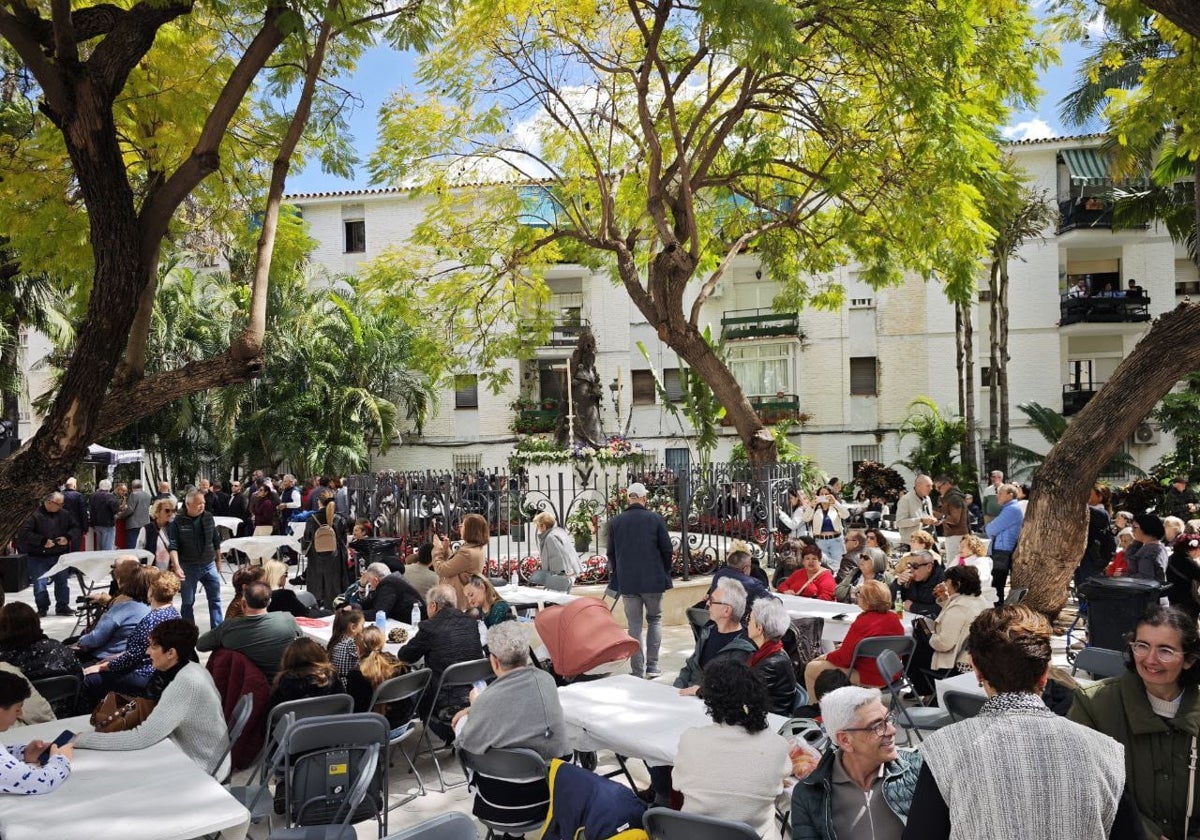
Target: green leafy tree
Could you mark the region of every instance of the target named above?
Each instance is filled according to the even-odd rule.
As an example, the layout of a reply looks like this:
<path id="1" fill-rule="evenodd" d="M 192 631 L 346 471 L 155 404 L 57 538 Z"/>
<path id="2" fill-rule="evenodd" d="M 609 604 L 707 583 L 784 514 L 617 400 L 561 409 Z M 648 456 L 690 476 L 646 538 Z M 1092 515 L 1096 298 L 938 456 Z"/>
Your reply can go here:
<path id="1" fill-rule="evenodd" d="M 1200 478 L 1200 372 L 1194 371 L 1184 376 L 1182 389 L 1164 395 L 1160 404 L 1153 414 L 1163 431 L 1171 433 L 1175 440 L 1174 465 L 1188 474 Z"/>
<path id="2" fill-rule="evenodd" d="M 679 404 L 673 400 L 660 376 L 660 372 L 654 368 L 649 351 L 643 342 L 639 341 L 636 346 L 649 365 L 661 407 L 678 423 L 680 435 L 696 448 L 700 468 L 706 468 L 718 443 L 720 422 L 725 415 L 725 411 L 706 382 L 680 362 L 677 367 L 682 398 Z M 706 325 L 703 331 L 704 338 L 723 358 L 723 350 L 712 338 L 710 326 Z"/>
<path id="3" fill-rule="evenodd" d="M 1018 408 L 1028 419 L 1031 427 L 1041 435 L 1046 442 L 1053 446 L 1062 438 L 1069 424 L 1062 414 L 1035 402 L 1021 403 Z M 1013 478 L 1030 477 L 1034 475 L 1047 456 L 1022 446 L 1010 443 L 1007 450 Z M 1105 477 L 1142 476 L 1144 472 L 1128 452 L 1119 451 L 1102 466 L 1098 475 Z"/>
<path id="4" fill-rule="evenodd" d="M 410 247 L 398 249 L 372 270 L 377 285 L 404 290 L 396 311 L 415 321 L 438 318 L 458 346 L 494 359 L 517 353 L 530 334 L 503 328 L 545 299 L 544 267 L 563 259 L 606 270 L 659 335 L 712 388 L 754 462 L 775 459 L 775 443 L 730 371 L 702 337 L 701 310 L 736 257 L 750 251 L 783 287 L 777 307 L 839 306 L 844 290 L 822 278 L 834 267 L 858 260 L 866 280 L 878 287 L 918 275 L 969 288 L 990 234 L 975 204 L 980 182 L 999 165 L 994 130 L 1007 118 L 1009 104 L 1031 98 L 1035 67 L 1045 58 L 1027 5 L 1016 0 L 794 4 L 778 0 L 614 2 L 465 2 L 455 25 L 422 65 L 423 92 L 401 91 L 384 108 L 380 148 L 371 162 L 377 180 L 417 187 L 431 206 Z M 461 184 L 498 181 L 503 185 L 459 190 Z"/>
<path id="5" fill-rule="evenodd" d="M 915 438 L 916 442 L 906 458 L 897 462 L 916 474 L 924 473 L 934 477 L 945 473 L 955 478 L 956 483 L 974 481 L 974 475 L 963 470 L 959 455 L 964 438 L 965 420 L 940 407 L 930 397 L 920 396 L 913 399 L 908 406 L 908 412 L 898 427 L 899 439 Z"/>

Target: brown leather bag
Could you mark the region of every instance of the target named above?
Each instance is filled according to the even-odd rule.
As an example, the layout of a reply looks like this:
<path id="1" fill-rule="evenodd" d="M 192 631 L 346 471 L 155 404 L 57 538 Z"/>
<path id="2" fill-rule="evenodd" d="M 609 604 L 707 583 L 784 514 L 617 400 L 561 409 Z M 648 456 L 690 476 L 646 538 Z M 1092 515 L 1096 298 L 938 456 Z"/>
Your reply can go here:
<path id="1" fill-rule="evenodd" d="M 109 692 L 91 714 L 90 722 L 96 731 L 106 733 L 126 731 L 137 727 L 150 715 L 156 705 L 154 701 L 140 697 L 129 697 L 116 692 Z"/>

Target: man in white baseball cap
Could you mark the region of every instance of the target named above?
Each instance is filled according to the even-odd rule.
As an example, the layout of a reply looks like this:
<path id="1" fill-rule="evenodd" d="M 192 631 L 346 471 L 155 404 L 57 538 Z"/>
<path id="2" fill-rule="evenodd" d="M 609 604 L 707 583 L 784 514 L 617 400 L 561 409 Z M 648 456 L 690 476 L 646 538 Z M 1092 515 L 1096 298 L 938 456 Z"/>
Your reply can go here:
<path id="1" fill-rule="evenodd" d="M 662 674 L 657 664 L 662 635 L 662 593 L 671 587 L 672 548 L 663 516 L 644 507 L 648 492 L 644 484 L 635 481 L 627 487 L 628 508 L 610 521 L 607 553 L 610 576 L 609 588 L 619 593 L 622 599 L 630 635 L 642 643 L 643 615 L 647 629 L 642 652 L 635 654 L 631 661 L 632 674 L 652 678 Z"/>

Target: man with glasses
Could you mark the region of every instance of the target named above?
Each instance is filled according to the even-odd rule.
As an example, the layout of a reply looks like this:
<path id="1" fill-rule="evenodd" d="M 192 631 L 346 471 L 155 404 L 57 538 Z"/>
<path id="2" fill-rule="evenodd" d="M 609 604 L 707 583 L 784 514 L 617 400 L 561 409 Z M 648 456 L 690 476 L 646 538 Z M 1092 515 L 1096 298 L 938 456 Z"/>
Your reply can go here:
<path id="1" fill-rule="evenodd" d="M 835 745 L 813 772 L 794 787 L 791 802 L 791 827 L 793 840 L 811 840 L 836 837 L 840 840 L 901 840 L 923 759 L 918 752 L 898 750 L 895 743 L 896 726 L 877 689 L 851 686 L 835 690 L 821 698 L 820 709 L 826 730 Z"/>
<path id="2" fill-rule="evenodd" d="M 23 527 L 17 542 L 28 556 L 29 573 L 33 581 L 34 596 L 39 616 L 44 617 L 49 613 L 50 600 L 47 589 L 48 581 L 40 576 L 52 568 L 60 556 L 69 552 L 81 537 L 81 528 L 73 515 L 64 508 L 64 495 L 57 492 L 48 495 Z M 52 577 L 54 588 L 57 615 L 66 616 L 75 615 L 70 605 L 69 579 L 70 569 L 65 569 Z"/>
<path id="3" fill-rule="evenodd" d="M 936 562 L 930 551 L 918 551 L 910 555 L 910 561 L 907 568 L 897 576 L 892 585 L 894 599 L 897 595 L 902 601 L 906 611 L 936 619 L 941 610 L 935 592 L 936 588 L 944 579 L 944 568 Z"/>
<path id="4" fill-rule="evenodd" d="M 674 684 L 681 694 L 696 695 L 704 669 L 714 658 L 735 657 L 745 662 L 757 649 L 742 626 L 742 619 L 747 607 L 747 590 L 739 581 L 726 577 L 719 580 L 707 599 L 710 622 L 700 631 L 693 654 L 687 659 Z"/>

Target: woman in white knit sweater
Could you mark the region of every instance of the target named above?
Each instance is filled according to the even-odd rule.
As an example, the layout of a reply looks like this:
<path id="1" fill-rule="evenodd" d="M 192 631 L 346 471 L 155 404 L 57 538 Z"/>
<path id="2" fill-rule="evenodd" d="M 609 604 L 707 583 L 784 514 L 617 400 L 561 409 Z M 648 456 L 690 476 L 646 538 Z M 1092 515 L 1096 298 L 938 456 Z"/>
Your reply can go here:
<path id="1" fill-rule="evenodd" d="M 81 733 L 76 742 L 79 747 L 100 750 L 134 750 L 146 748 L 168 737 L 190 758 L 207 772 L 211 772 L 228 745 L 227 729 L 223 716 L 220 696 L 210 675 L 199 663 L 195 648 L 199 632 L 193 623 L 175 618 L 157 625 L 151 633 L 147 652 L 155 669 L 147 688 L 147 696 L 157 701 L 154 709 L 142 724 L 128 731 L 108 733 L 91 732 Z M 218 777 L 223 779 L 228 771 L 228 756 Z"/>
<path id="2" fill-rule="evenodd" d="M 762 680 L 742 661 L 727 658 L 714 660 L 704 670 L 701 693 L 714 724 L 685 730 L 681 735 L 672 777 L 672 786 L 684 795 L 682 811 L 745 823 L 766 840 L 778 840 L 781 836 L 775 820 L 774 802 L 791 770 L 788 743 L 782 736 L 768 729 L 767 716 L 769 698 Z"/>

